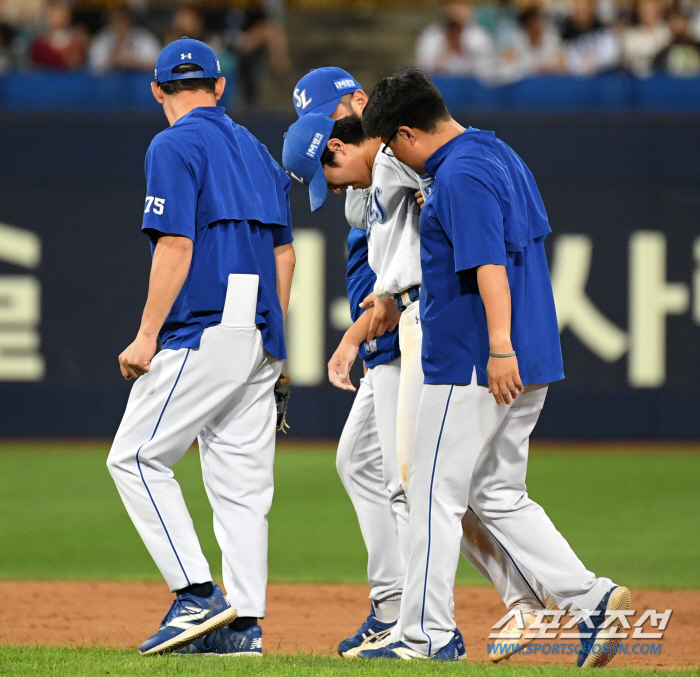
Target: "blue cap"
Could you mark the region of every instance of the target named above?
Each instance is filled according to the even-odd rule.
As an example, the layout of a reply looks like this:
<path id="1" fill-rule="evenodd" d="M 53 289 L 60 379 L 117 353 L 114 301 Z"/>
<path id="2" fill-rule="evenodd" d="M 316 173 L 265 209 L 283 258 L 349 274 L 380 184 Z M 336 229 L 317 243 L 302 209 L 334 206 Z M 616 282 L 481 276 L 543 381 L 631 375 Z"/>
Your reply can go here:
<path id="1" fill-rule="evenodd" d="M 321 158 L 331 134 L 335 121 L 324 114 L 313 113 L 305 115 L 291 126 L 285 136 L 283 152 L 283 166 L 293 177 L 309 186 L 311 211 L 315 211 L 323 205 L 327 196 L 327 183 L 321 162 Z"/>
<path id="2" fill-rule="evenodd" d="M 197 40 L 184 37 L 169 44 L 163 48 L 157 59 L 155 73 L 155 80 L 160 83 L 181 79 L 200 78 L 217 78 L 221 76 L 221 68 L 215 52 L 206 44 Z M 202 70 L 173 74 L 171 70 L 184 63 L 196 64 Z"/>
<path id="3" fill-rule="evenodd" d="M 293 95 L 295 109 L 298 115 L 302 117 L 310 113 L 321 113 L 328 116 L 332 115 L 339 103 L 341 98 L 345 95 L 362 89 L 358 82 L 347 72 L 337 67 L 326 67 L 312 70 L 298 82 Z"/>

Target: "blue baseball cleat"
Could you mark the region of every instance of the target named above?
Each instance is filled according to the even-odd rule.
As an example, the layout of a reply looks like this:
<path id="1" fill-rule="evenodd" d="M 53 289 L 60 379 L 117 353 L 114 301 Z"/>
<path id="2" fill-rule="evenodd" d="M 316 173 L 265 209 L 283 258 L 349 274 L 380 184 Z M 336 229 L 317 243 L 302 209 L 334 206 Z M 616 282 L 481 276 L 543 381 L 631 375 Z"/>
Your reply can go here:
<path id="1" fill-rule="evenodd" d="M 211 633 L 235 620 L 237 614 L 236 610 L 231 608 L 218 585 L 214 585 L 214 592 L 210 597 L 204 598 L 187 593 L 177 596 L 170 609 L 162 621 L 158 632 L 147 639 L 139 648 L 142 655 L 150 655 L 170 652 L 188 644 L 198 638 Z"/>
<path id="2" fill-rule="evenodd" d="M 631 593 L 626 587 L 615 586 L 604 596 L 596 609 L 600 613 L 589 618 L 594 627 L 590 627 L 584 622 L 579 623 L 578 627 L 581 637 L 581 649 L 578 656 L 577 666 L 581 668 L 600 668 L 605 666 L 614 658 L 620 639 L 609 636 L 615 634 L 620 626 L 620 620 L 614 620 L 608 628 L 600 629 L 606 619 L 605 611 L 629 610 L 631 606 Z M 586 638 L 586 634 L 592 635 Z"/>
<path id="3" fill-rule="evenodd" d="M 361 650 L 357 655 L 358 658 L 374 659 L 379 658 L 411 660 L 429 660 L 451 662 L 466 660 L 467 656 L 463 637 L 459 629 L 456 629 L 453 637 L 448 644 L 432 656 L 426 656 L 410 648 L 403 642 L 395 642 L 379 648 L 366 650 Z"/>
<path id="4" fill-rule="evenodd" d="M 360 650 L 371 647 L 387 639 L 391 631 L 396 626 L 396 621 L 385 623 L 379 621 L 375 615 L 374 605 L 371 604 L 370 614 L 362 626 L 358 629 L 354 635 L 342 641 L 338 646 L 338 652 L 342 657 L 349 658 L 355 658 Z"/>
<path id="5" fill-rule="evenodd" d="M 262 656 L 262 629 L 258 624 L 245 631 L 239 632 L 233 630 L 230 626 L 226 626 L 208 635 L 202 637 L 179 649 L 176 653 L 181 655 L 202 654 L 212 654 L 234 656 Z"/>

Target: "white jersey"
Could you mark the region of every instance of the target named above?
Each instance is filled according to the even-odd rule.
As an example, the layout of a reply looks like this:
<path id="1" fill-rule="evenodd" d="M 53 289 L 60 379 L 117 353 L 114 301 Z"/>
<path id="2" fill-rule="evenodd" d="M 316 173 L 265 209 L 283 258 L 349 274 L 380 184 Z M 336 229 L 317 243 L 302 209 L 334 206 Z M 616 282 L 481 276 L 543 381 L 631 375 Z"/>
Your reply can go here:
<path id="1" fill-rule="evenodd" d="M 375 159 L 372 174 L 372 187 L 362 190 L 348 189 L 346 200 L 346 217 L 350 225 L 366 230 L 368 245 L 368 263 L 377 276 L 374 292 L 380 297 L 387 297 L 421 284 L 419 225 L 420 209 L 414 196 L 415 191 L 422 190 L 433 182 L 420 179 L 418 175 L 390 155 L 382 153 L 380 149 Z"/>

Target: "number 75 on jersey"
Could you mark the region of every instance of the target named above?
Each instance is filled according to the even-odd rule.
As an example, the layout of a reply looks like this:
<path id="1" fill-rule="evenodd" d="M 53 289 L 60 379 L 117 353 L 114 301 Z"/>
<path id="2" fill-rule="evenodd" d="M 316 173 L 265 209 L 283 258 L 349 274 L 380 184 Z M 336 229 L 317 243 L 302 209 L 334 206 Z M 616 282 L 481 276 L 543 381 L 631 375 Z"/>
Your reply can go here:
<path id="1" fill-rule="evenodd" d="M 151 196 L 147 196 L 145 202 L 145 209 L 144 213 L 149 213 L 151 210 L 151 206 L 154 214 L 161 215 L 164 211 L 165 199 Z"/>

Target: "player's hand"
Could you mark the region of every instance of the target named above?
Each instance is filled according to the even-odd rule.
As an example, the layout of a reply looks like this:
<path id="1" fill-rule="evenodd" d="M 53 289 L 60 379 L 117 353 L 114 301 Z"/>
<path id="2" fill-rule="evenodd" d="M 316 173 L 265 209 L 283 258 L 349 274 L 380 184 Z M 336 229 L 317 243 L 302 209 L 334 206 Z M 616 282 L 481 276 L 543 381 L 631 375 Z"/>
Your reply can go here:
<path id="1" fill-rule="evenodd" d="M 367 340 L 371 341 L 377 336 L 381 336 L 386 332 L 390 332 L 394 330 L 399 322 L 401 314 L 392 298 L 378 298 L 374 292 L 362 301 L 360 308 L 367 308 L 374 305 L 373 316 L 368 331 Z"/>
<path id="2" fill-rule="evenodd" d="M 151 361 L 157 350 L 157 342 L 155 338 L 150 338 L 138 333 L 134 342 L 130 345 L 120 354 L 119 359 L 120 369 L 122 374 L 126 380 L 135 379 L 149 371 L 151 366 Z"/>
<path id="3" fill-rule="evenodd" d="M 414 196 L 421 210 L 423 209 L 425 202 L 425 198 L 421 190 L 419 190 L 415 192 Z"/>
<path id="4" fill-rule="evenodd" d="M 328 375 L 330 383 L 341 390 L 356 391 L 350 379 L 350 372 L 358 353 L 358 346 L 350 341 L 343 339 L 328 363 Z"/>
<path id="5" fill-rule="evenodd" d="M 508 358 L 490 357 L 487 366 L 487 372 L 489 387 L 489 392 L 493 394 L 496 401 L 500 407 L 504 404 L 509 405 L 515 400 L 524 389 L 520 378 L 518 364 L 516 355 Z"/>

